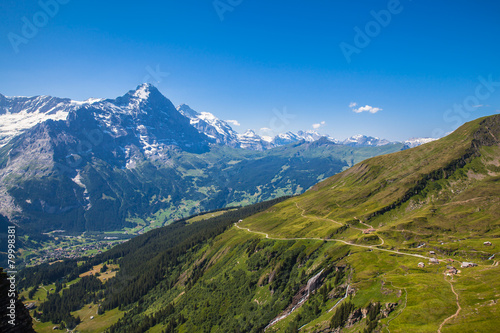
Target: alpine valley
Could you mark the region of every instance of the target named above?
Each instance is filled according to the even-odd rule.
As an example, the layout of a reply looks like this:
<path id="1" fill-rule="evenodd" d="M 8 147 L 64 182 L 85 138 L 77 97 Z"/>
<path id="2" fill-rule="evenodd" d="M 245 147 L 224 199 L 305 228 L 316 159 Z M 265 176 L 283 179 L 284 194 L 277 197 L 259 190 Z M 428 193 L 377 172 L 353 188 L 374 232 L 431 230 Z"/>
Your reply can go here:
<path id="1" fill-rule="evenodd" d="M 108 237 L 121 239 L 130 237 L 194 214 L 229 207 L 237 207 L 285 196 L 300 194 L 318 182 L 342 171 L 367 158 L 403 150 L 413 145 L 415 141 L 393 142 L 359 135 L 341 142 L 314 132 L 284 133 L 272 138 L 262 138 L 250 130 L 243 134 L 236 133 L 227 123 L 206 112 L 198 113 L 185 104 L 177 108 L 152 85 L 144 84 L 116 99 L 91 99 L 81 102 L 47 96 L 29 97 L 6 97 L 0 94 L 0 212 L 3 223 L 15 223 L 25 247 L 33 249 L 50 242 L 54 246 L 46 251 L 45 261 L 71 256 L 76 253 L 61 254 L 52 250 L 62 246 L 68 248 L 70 238 L 58 238 L 69 242 L 52 243 L 57 236 L 79 236 L 85 231 L 87 236 L 97 233 L 107 232 L 113 235 L 102 235 L 95 241 Z M 23 257 L 38 258 L 34 254 L 27 251 Z"/>
<path id="2" fill-rule="evenodd" d="M 296 169 L 287 176 L 290 182 L 310 165 L 329 165 L 332 173 L 350 167 L 318 183 L 301 195 L 278 198 L 241 207 L 178 220 L 170 225 L 147 232 L 96 256 L 40 265 L 24 269 L 18 276 L 21 297 L 30 307 L 37 332 L 53 332 L 54 326 L 85 332 L 480 332 L 496 332 L 500 324 L 500 287 L 498 257 L 500 226 L 500 115 L 481 118 L 465 124 L 446 137 L 414 148 L 366 159 L 353 165 L 363 155 L 353 147 L 335 144 L 326 139 L 265 150 L 265 154 L 222 146 L 212 146 L 183 119 L 175 136 L 165 128 L 160 132 L 158 122 L 147 121 L 154 112 L 123 114 L 109 105 L 131 105 L 135 91 L 121 98 L 86 107 L 69 115 L 66 121 L 48 121 L 11 140 L 4 149 L 4 168 L 13 168 L 15 157 L 27 150 L 23 158 L 24 177 L 11 178 L 13 186 L 8 192 L 17 204 L 29 200 L 22 188 L 50 188 L 60 192 L 67 187 L 82 196 L 66 202 L 69 207 L 78 203 L 89 210 L 82 212 L 82 223 L 99 201 L 90 193 L 100 193 L 109 210 L 119 203 L 160 207 L 168 192 L 154 192 L 164 177 L 176 172 L 201 185 L 209 170 L 208 161 L 236 184 L 256 179 L 264 185 L 266 171 L 286 156 L 288 167 L 280 167 L 283 173 Z M 53 167 L 69 155 L 68 147 L 84 139 L 77 130 L 84 127 L 89 132 L 100 127 L 105 133 L 89 154 L 71 161 L 79 163 L 73 174 L 55 174 Z M 135 116 L 142 119 L 151 148 L 147 154 L 139 135 L 126 134 Z M 134 191 L 142 193 L 126 200 L 115 195 L 124 184 L 142 184 Z M 260 194 L 260 200 L 300 192 L 292 187 L 278 194 L 276 187 Z M 220 196 L 223 203 L 243 203 L 234 193 L 239 185 Z M 36 215 L 44 207 L 55 207 L 52 215 L 67 214 L 52 202 L 26 213 Z M 43 170 L 35 167 L 43 157 L 54 166 Z M 276 180 L 270 184 L 280 183 L 284 176 L 275 172 Z M 136 145 L 117 144 L 125 137 Z M 231 156 L 230 162 L 220 163 L 220 156 Z M 178 152 L 167 149 L 175 139 Z M 175 168 L 159 167 L 171 160 Z M 186 169 L 188 163 L 205 167 Z M 295 158 L 302 159 L 297 167 L 291 162 Z M 35 154 L 35 147 L 48 154 Z M 110 122 L 119 113 L 121 121 Z M 147 104 L 153 107 L 151 92 Z M 104 179 L 98 185 L 92 179 Z M 152 193 L 142 200 L 143 193 Z M 261 170 L 248 176 L 253 169 Z"/>

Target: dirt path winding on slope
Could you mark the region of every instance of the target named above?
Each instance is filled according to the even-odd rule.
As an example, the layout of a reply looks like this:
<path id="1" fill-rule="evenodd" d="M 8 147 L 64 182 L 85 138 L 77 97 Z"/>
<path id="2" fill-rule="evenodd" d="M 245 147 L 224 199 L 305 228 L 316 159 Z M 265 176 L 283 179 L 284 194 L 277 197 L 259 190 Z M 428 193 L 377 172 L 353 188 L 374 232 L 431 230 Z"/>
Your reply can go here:
<path id="1" fill-rule="evenodd" d="M 299 206 L 297 202 L 295 202 L 296 207 L 300 210 L 302 210 L 301 215 L 302 217 L 307 218 L 311 218 L 316 219 L 329 221 L 340 225 L 341 226 L 345 225 L 344 224 L 331 219 L 318 217 L 314 216 L 311 216 L 305 215 L 306 210 L 300 207 Z M 362 229 L 357 229 L 360 230 Z"/>
<path id="2" fill-rule="evenodd" d="M 456 303 L 458 308 L 455 314 L 452 315 L 444 320 L 440 325 L 438 331 L 438 333 L 441 333 L 441 330 L 445 323 L 454 318 L 458 316 L 459 312 L 461 311 L 461 307 L 459 301 L 459 297 L 455 290 L 452 281 L 453 281 L 453 277 L 451 280 L 447 280 L 445 274 L 444 278 L 446 282 L 447 281 L 450 284 L 452 292 L 455 294 L 456 298 Z"/>
<path id="3" fill-rule="evenodd" d="M 380 245 L 363 245 L 351 243 L 343 240 L 338 239 L 324 238 L 284 238 L 270 237 L 269 234 L 261 232 L 251 230 L 248 228 L 238 226 L 239 221 L 233 224 L 239 229 L 243 230 L 247 230 L 248 232 L 263 235 L 268 239 L 277 240 L 289 241 L 290 240 L 308 240 L 329 241 L 340 242 L 350 246 L 359 247 L 375 250 L 387 252 L 402 255 L 415 257 L 430 260 L 431 258 L 422 255 L 402 252 L 380 248 L 376 247 Z"/>
<path id="4" fill-rule="evenodd" d="M 295 204 L 298 209 L 302 211 L 301 216 L 305 218 L 310 218 L 323 220 L 328 221 L 344 226 L 345 224 L 342 223 L 328 218 L 325 218 L 307 215 L 305 214 L 306 210 L 300 207 L 299 206 L 297 202 L 295 202 Z M 357 220 L 361 223 L 360 224 L 366 225 L 369 229 L 374 229 L 373 226 L 367 224 L 363 222 L 359 219 L 355 217 L 353 218 Z M 375 235 L 381 240 L 381 244 L 375 245 L 373 246 L 381 246 L 385 244 L 385 242 L 382 237 L 381 237 L 377 234 Z M 348 227 L 359 231 L 364 233 L 366 229 L 362 229 L 354 227 L 350 225 L 348 225 Z"/>
<path id="5" fill-rule="evenodd" d="M 306 210 L 300 207 L 299 206 L 297 202 L 295 202 L 296 207 L 300 210 L 302 210 L 301 215 L 302 217 L 307 218 L 311 218 L 324 220 L 332 222 L 338 224 L 342 226 L 347 225 L 342 223 L 328 218 L 324 218 L 313 216 L 307 215 L 305 214 Z M 361 220 L 356 217 L 353 218 L 357 220 L 358 220 L 360 224 L 364 225 L 368 227 L 368 229 L 374 229 L 374 227 L 361 221 Z M 367 230 L 363 229 L 357 228 L 347 224 L 349 228 L 357 230 L 363 233 Z M 385 244 L 385 243 L 384 239 L 377 234 L 376 235 L 381 241 L 381 243 L 377 245 L 373 245 L 376 246 L 381 246 Z"/>

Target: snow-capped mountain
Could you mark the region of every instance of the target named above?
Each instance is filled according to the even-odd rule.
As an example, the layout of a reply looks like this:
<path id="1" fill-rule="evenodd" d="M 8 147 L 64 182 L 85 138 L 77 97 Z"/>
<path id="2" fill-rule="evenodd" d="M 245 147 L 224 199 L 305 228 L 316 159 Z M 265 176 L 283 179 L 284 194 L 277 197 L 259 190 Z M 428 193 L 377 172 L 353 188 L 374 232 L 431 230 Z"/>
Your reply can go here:
<path id="1" fill-rule="evenodd" d="M 187 104 L 182 104 L 176 108 L 181 114 L 190 119 L 190 124 L 195 127 L 198 131 L 215 140 L 216 143 L 226 145 L 233 147 L 240 147 L 238 135 L 227 122 L 219 119 L 209 112 L 202 112 L 200 113 L 192 109 Z"/>
<path id="2" fill-rule="evenodd" d="M 280 146 L 292 143 L 299 141 L 303 138 L 296 134 L 292 132 L 285 132 L 287 133 L 282 133 L 277 135 L 273 138 L 271 138 L 271 142 L 272 142 L 274 146 Z"/>
<path id="3" fill-rule="evenodd" d="M 296 133 L 290 132 L 282 133 L 275 136 L 271 141 L 274 147 L 280 146 L 288 144 L 297 142 L 303 140 L 306 142 L 313 142 L 325 137 L 331 142 L 338 143 L 338 140 L 334 139 L 327 135 L 323 135 L 315 131 L 310 130 L 308 131 L 301 131 L 301 130 Z"/>
<path id="4" fill-rule="evenodd" d="M 437 140 L 437 138 L 411 138 L 403 142 L 410 148 L 413 148 L 421 145 L 424 144 Z"/>
<path id="5" fill-rule="evenodd" d="M 208 138 L 191 126 L 189 119 L 179 113 L 172 103 L 157 90 L 152 84 L 142 84 L 136 90 L 132 90 L 123 96 L 114 99 L 95 102 L 90 105 L 86 106 L 87 112 L 91 112 L 99 123 L 100 127 L 105 128 L 107 134 L 117 140 L 132 142 L 147 156 L 153 156 L 157 158 L 162 158 L 167 155 L 169 150 L 175 147 L 188 151 L 203 151 L 208 144 Z M 127 143 L 124 148 L 128 159 L 132 156 L 132 148 Z"/>
<path id="6" fill-rule="evenodd" d="M 275 146 L 270 142 L 265 140 L 254 132 L 254 131 L 249 129 L 244 134 L 238 134 L 239 146 L 244 149 L 255 150 L 259 151 L 269 149 Z"/>
<path id="7" fill-rule="evenodd" d="M 311 142 L 319 140 L 323 138 L 333 143 L 355 147 L 376 147 L 391 144 L 397 144 L 402 142 L 396 141 L 391 141 L 375 137 L 358 134 L 343 140 L 334 139 L 328 135 L 323 135 L 315 131 L 298 131 L 297 134 L 290 132 L 280 134 L 269 140 L 271 143 L 271 148 L 280 146 L 296 142 L 303 140 L 307 142 Z M 436 138 L 412 138 L 403 142 L 409 149 L 423 144 L 437 140 Z"/>
<path id="8" fill-rule="evenodd" d="M 299 131 L 297 132 L 297 136 L 301 139 L 303 139 L 308 142 L 312 142 L 320 139 L 320 138 L 325 136 L 328 137 L 330 137 L 326 135 L 322 135 L 315 131 L 310 130 L 308 131 Z"/>
<path id="9" fill-rule="evenodd" d="M 342 144 L 352 146 L 381 146 L 386 145 L 391 143 L 390 141 L 376 137 L 367 136 L 359 134 L 357 135 L 356 135 L 346 139 L 346 140 L 342 141 Z"/>

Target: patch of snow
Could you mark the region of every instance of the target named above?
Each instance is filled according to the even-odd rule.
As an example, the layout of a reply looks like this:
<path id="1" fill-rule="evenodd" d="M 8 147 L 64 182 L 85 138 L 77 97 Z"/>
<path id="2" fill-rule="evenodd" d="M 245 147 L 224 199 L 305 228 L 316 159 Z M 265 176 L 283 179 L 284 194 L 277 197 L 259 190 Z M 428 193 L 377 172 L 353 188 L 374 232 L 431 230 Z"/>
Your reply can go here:
<path id="1" fill-rule="evenodd" d="M 148 99 L 150 94 L 149 85 L 147 84 L 142 84 L 135 92 L 133 96 L 143 100 Z"/>
<path id="2" fill-rule="evenodd" d="M 411 148 L 419 146 L 439 139 L 436 138 L 411 138 L 403 142 Z"/>

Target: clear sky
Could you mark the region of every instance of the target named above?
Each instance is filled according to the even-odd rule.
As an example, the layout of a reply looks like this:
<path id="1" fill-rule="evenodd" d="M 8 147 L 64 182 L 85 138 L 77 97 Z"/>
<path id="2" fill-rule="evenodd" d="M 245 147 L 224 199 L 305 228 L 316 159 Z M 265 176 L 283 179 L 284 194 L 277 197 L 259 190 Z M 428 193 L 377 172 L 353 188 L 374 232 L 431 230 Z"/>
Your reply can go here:
<path id="1" fill-rule="evenodd" d="M 151 82 L 176 105 L 185 103 L 198 111 L 208 111 L 225 120 L 236 120 L 240 125 L 233 128 L 240 133 L 251 127 L 261 134 L 314 129 L 340 139 L 359 133 L 397 140 L 410 138 L 439 136 L 472 119 L 500 112 L 500 2 L 490 0 L 456 1 L 392 0 L 388 1 L 278 0 L 269 1 L 249 0 L 117 1 L 47 0 L 37 1 L 1 0 L 0 8 L 0 93 L 9 96 L 49 95 L 82 100 L 89 98 L 116 98 L 144 82 Z"/>

